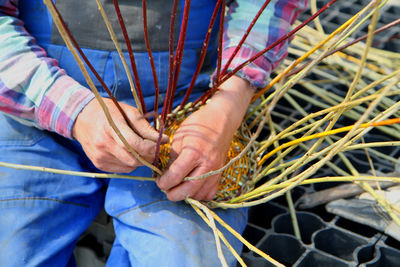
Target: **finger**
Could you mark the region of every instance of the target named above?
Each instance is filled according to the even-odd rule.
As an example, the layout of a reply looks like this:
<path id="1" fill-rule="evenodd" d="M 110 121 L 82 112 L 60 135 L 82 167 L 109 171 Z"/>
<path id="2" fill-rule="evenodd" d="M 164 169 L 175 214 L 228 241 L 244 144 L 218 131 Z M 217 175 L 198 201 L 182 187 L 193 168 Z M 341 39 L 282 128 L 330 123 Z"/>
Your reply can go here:
<path id="1" fill-rule="evenodd" d="M 138 135 L 144 139 L 148 139 L 152 141 L 157 142 L 160 136 L 159 132 L 155 130 L 145 118 L 142 114 L 141 114 L 135 109 L 130 109 L 130 110 L 127 114 L 128 118 L 130 119 L 134 126 L 134 130 Z M 165 135 L 161 135 L 162 139 L 161 140 L 162 144 L 168 142 L 169 137 Z"/>
<path id="2" fill-rule="evenodd" d="M 166 190 L 167 196 L 167 198 L 172 201 L 179 201 L 184 199 L 188 197 L 192 197 L 192 198 L 198 194 L 201 198 L 205 194 L 202 191 L 199 195 L 199 190 L 204 186 L 204 183 L 211 182 L 207 180 L 209 179 L 198 179 L 200 180 L 195 180 L 187 181 L 178 185 L 178 186 L 174 187 L 167 191 Z M 207 169 L 203 167 L 198 167 L 189 174 L 188 176 L 193 177 L 203 174 L 207 172 Z"/>
<path id="3" fill-rule="evenodd" d="M 117 165 L 113 164 L 105 171 L 113 173 L 130 173 L 136 169 L 136 167 L 129 166 L 123 165 Z"/>
<path id="4" fill-rule="evenodd" d="M 155 158 L 156 143 L 152 141 L 143 139 L 134 132 L 130 128 L 127 124 L 122 124 L 117 126 L 121 133 L 126 140 L 129 145 L 141 156 L 150 161 Z M 117 149 L 114 149 L 114 154 L 116 157 L 120 157 L 122 152 L 118 153 L 118 149 L 123 150 L 128 150 L 118 135 L 111 128 L 111 134 L 113 138 L 117 143 L 118 145 Z"/>
<path id="5" fill-rule="evenodd" d="M 191 197 L 195 195 L 202 186 L 202 184 L 205 182 L 200 180 L 195 180 L 197 181 L 187 181 L 178 185 L 178 186 L 174 187 L 167 191 L 166 192 L 167 198 L 171 201 L 180 201 L 186 199 L 187 197 Z"/>
<path id="6" fill-rule="evenodd" d="M 184 177 L 191 172 L 196 167 L 198 163 L 196 159 L 197 155 L 194 155 L 193 151 L 187 150 L 183 150 L 178 156 L 172 163 L 162 176 L 157 180 L 157 184 L 162 190 L 167 191 L 181 183 Z"/>
<path id="7" fill-rule="evenodd" d="M 141 165 L 142 165 L 138 159 L 124 147 L 118 146 L 120 145 L 116 145 L 110 148 L 110 152 L 117 161 L 118 159 L 118 162 L 119 164 L 131 167 L 137 167 Z M 152 159 L 145 158 L 144 159 L 148 161 Z"/>
<path id="8" fill-rule="evenodd" d="M 206 196 L 204 200 L 209 201 L 213 200 L 215 197 L 218 191 L 219 183 L 220 179 L 218 179 L 215 187 L 211 188 L 211 190 L 209 190 L 209 192 L 207 196 Z"/>
<path id="9" fill-rule="evenodd" d="M 197 192 L 196 194 L 191 197 L 195 199 L 198 200 L 204 200 L 209 201 L 213 199 L 218 189 L 219 181 L 220 180 L 218 175 L 214 176 L 212 176 L 206 179 L 202 186 Z"/>
<path id="10" fill-rule="evenodd" d="M 115 158 L 111 159 L 106 160 L 108 161 L 102 161 L 101 163 L 95 164 L 96 168 L 97 168 L 102 171 L 113 173 L 129 173 L 136 169 L 136 167 L 134 166 L 130 166 L 123 164 L 122 164 Z"/>

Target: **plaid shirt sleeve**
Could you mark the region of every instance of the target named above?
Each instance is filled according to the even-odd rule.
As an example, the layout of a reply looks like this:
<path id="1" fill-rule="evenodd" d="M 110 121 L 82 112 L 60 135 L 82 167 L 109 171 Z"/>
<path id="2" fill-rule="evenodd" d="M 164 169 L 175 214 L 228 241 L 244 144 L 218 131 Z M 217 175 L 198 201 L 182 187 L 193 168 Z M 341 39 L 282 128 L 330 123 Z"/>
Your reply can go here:
<path id="1" fill-rule="evenodd" d="M 72 138 L 71 130 L 77 116 L 83 108 L 94 96 L 92 92 L 67 75 L 63 69 L 59 68 L 56 61 L 48 57 L 43 49 L 36 45 L 34 38 L 27 33 L 23 26 L 23 22 L 18 19 L 18 0 L 0 0 L 0 110 L 25 124 L 55 132 L 68 138 Z"/>
<path id="2" fill-rule="evenodd" d="M 291 30 L 291 26 L 294 22 L 301 11 L 305 9 L 307 4 L 307 0 L 272 0 L 268 5 L 254 26 L 249 35 L 230 65 L 227 72 L 230 72 L 242 63 L 249 59 L 285 35 Z M 259 0 L 235 0 L 230 6 L 227 13 L 223 44 L 222 65 L 224 67 L 236 48 L 251 22 L 265 1 Z M 249 81 L 253 85 L 260 88 L 265 87 L 268 83 L 269 76 L 272 70 L 276 68 L 279 64 L 287 55 L 287 50 L 288 42 L 284 41 L 250 64 L 242 68 L 236 75 L 237 75 Z"/>

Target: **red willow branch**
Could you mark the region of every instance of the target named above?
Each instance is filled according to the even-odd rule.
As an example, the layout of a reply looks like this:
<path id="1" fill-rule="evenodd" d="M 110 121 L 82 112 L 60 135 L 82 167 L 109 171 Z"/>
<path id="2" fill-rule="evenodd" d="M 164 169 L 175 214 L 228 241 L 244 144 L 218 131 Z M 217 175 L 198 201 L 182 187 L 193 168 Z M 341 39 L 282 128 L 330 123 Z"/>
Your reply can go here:
<path id="1" fill-rule="evenodd" d="M 138 74 L 133 53 L 132 48 L 128 34 L 125 25 L 124 21 L 121 14 L 118 2 L 118 0 L 113 0 L 113 2 L 118 19 L 124 38 L 126 44 L 130 59 L 132 70 L 134 77 L 136 88 L 140 102 L 141 102 L 143 113 L 144 114 L 146 113 L 146 109 L 144 101 L 143 94 L 141 88 Z"/>
<path id="2" fill-rule="evenodd" d="M 93 74 L 100 83 L 112 101 L 116 106 L 119 111 L 125 120 L 131 128 L 133 130 L 135 129 L 133 124 L 127 116 L 118 102 L 111 92 L 108 87 L 98 73 L 88 59 L 80 47 L 78 43 L 70 31 L 62 16 L 52 0 L 50 2 L 60 19 L 61 23 L 63 26 L 71 41 L 81 57 L 87 65 Z"/>
<path id="3" fill-rule="evenodd" d="M 175 94 L 175 91 L 177 86 L 179 75 L 179 73 L 182 61 L 185 42 L 187 31 L 188 21 L 190 8 L 191 0 L 185 0 L 185 4 L 183 16 L 182 23 L 177 49 L 175 56 L 174 63 L 175 68 L 174 71 L 173 89 L 172 98 Z M 169 106 L 167 112 L 170 113 L 172 109 L 172 105 L 173 101 L 171 101 Z"/>
<path id="4" fill-rule="evenodd" d="M 174 64 L 174 28 L 177 9 L 178 0 L 174 0 L 171 12 L 170 26 L 169 39 L 169 70 L 168 83 L 167 90 L 161 115 L 159 134 L 159 136 L 156 147 L 154 165 L 158 167 L 159 155 L 163 131 L 166 124 L 167 116 L 168 112 L 167 111 L 173 100 L 172 97 L 173 97 L 172 92 L 173 91 L 172 86 L 173 82 Z"/>
<path id="5" fill-rule="evenodd" d="M 331 1 L 309 18 L 287 34 L 263 50 L 258 53 L 254 56 L 241 64 L 229 73 L 224 76 L 224 78 L 219 81 L 218 86 L 227 80 L 234 75 L 244 67 L 257 59 L 265 53 L 267 52 L 292 36 L 298 31 L 301 29 L 313 20 L 327 9 L 331 7 L 333 3 L 337 1 L 338 0 L 331 0 Z"/>
<path id="6" fill-rule="evenodd" d="M 329 53 L 323 58 L 325 58 L 332 55 L 339 51 L 341 51 L 357 43 L 366 39 L 367 39 L 369 34 L 366 34 L 362 36 L 338 48 L 337 48 Z M 399 24 L 400 24 L 400 19 L 398 19 L 396 20 L 391 22 L 385 25 L 374 31 L 374 35 L 378 34 Z M 288 74 L 288 76 L 290 76 L 296 74 L 302 70 L 311 63 L 309 62 L 308 62 L 302 66 L 298 68 L 297 68 Z"/>
<path id="7" fill-rule="evenodd" d="M 267 0 L 262 6 L 253 19 L 242 38 L 236 47 L 233 53 L 225 65 L 223 71 L 222 70 L 222 75 L 225 75 L 228 68 L 232 61 L 239 51 L 245 41 L 250 33 L 253 27 L 261 15 L 262 13 L 270 2 L 272 0 Z"/>
<path id="8" fill-rule="evenodd" d="M 197 78 L 199 74 L 205 58 L 207 50 L 211 35 L 211 32 L 220 8 L 219 7 L 221 6 L 222 0 L 218 0 L 214 9 L 209 25 L 205 39 L 203 43 L 203 45 L 199 59 L 195 72 L 193 76 L 190 84 L 181 103 L 180 108 L 181 109 L 182 109 L 188 100 L 189 97 L 192 91 Z"/>
<path id="9" fill-rule="evenodd" d="M 219 36 L 218 53 L 217 64 L 217 68 L 215 73 L 215 77 L 211 88 L 199 98 L 193 102 L 193 106 L 195 106 L 200 100 L 202 106 L 212 94 L 214 92 L 217 90 L 217 85 L 221 77 L 221 68 L 222 60 L 223 42 L 224 28 L 225 18 L 225 12 L 226 2 L 227 1 L 223 0 L 221 8 L 221 16 L 220 21 Z"/>
<path id="10" fill-rule="evenodd" d="M 169 39 L 169 70 L 168 83 L 167 90 L 163 107 L 161 117 L 164 124 L 165 124 L 167 117 L 168 112 L 167 111 L 171 101 L 172 101 L 172 90 L 174 67 L 175 69 L 174 62 L 174 27 L 177 9 L 178 0 L 174 0 L 171 12 L 170 26 Z M 160 133 L 161 135 L 161 130 Z"/>
<path id="11" fill-rule="evenodd" d="M 218 55 L 217 62 L 217 66 L 214 83 L 218 83 L 221 73 L 222 56 L 223 44 L 224 27 L 225 19 L 225 12 L 226 0 L 223 0 L 222 3 L 221 10 L 220 25 L 219 32 Z"/>
<path id="12" fill-rule="evenodd" d="M 146 46 L 147 51 L 149 56 L 149 59 L 153 76 L 154 83 L 155 89 L 155 93 L 154 114 L 154 125 L 156 128 L 156 123 L 158 116 L 159 95 L 159 87 L 157 75 L 153 56 L 151 48 L 148 34 L 147 21 L 147 5 L 146 0 L 142 0 L 143 19 L 144 35 Z"/>

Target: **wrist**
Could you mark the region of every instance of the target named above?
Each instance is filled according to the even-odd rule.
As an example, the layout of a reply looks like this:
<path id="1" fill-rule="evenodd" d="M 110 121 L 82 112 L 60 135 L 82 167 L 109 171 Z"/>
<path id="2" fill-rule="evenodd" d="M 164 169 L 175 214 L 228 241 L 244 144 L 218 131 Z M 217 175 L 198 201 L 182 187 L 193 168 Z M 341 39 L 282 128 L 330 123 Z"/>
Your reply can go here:
<path id="1" fill-rule="evenodd" d="M 225 82 L 221 84 L 216 93 L 212 98 L 210 102 L 216 102 L 224 105 L 222 106 L 228 108 L 236 114 L 241 114 L 241 117 L 246 112 L 252 98 L 254 94 L 254 91 L 249 82 L 237 76 L 233 76 Z"/>

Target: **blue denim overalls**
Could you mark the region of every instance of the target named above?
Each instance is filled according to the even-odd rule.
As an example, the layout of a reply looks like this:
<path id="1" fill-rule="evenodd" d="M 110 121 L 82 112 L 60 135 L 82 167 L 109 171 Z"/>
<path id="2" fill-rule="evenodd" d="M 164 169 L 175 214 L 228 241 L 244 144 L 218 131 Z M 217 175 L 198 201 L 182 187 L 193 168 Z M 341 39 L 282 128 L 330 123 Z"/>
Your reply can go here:
<path id="1" fill-rule="evenodd" d="M 72 252 L 78 238 L 85 230 L 103 207 L 113 217 L 116 239 L 107 263 L 110 266 L 219 266 L 213 233 L 209 228 L 190 206 L 182 202 L 175 203 L 168 201 L 155 183 L 117 179 L 103 180 L 48 173 L 0 168 L 0 266 L 75 266 Z M 23 125 L 0 113 L 0 161 L 78 171 L 99 172 L 86 156 L 78 143 L 55 134 Z M 61 67 L 82 84 L 86 84 L 71 55 L 64 46 L 51 43 L 52 21 L 41 0 L 21 0 L 19 4 L 22 18 L 29 32 L 36 37 L 38 43 L 47 51 L 49 56 L 58 60 Z M 178 86 L 177 103 L 190 82 L 194 70 L 210 16 L 215 4 L 215 0 L 192 1 L 191 16 L 187 43 Z M 117 53 L 108 51 L 86 48 L 85 53 L 119 101 L 134 104 L 128 83 Z M 147 53 L 138 51 L 135 55 L 146 103 L 149 109 L 153 108 L 154 94 L 153 77 L 149 65 Z M 230 225 L 241 233 L 246 225 L 247 214 L 243 209 L 218 210 L 218 214 Z M 159 51 L 154 53 L 160 87 L 165 94 L 168 74 L 168 53 Z M 192 98 L 199 96 L 209 85 L 209 72 L 216 52 L 210 52 L 204 70 L 197 80 L 196 89 Z M 224 231 L 225 236 L 238 252 L 241 247 L 240 242 Z M 134 171 L 131 175 L 144 176 L 151 176 L 150 170 L 142 167 Z M 231 266 L 235 266 L 235 259 L 223 244 L 225 257 Z M 214 41 L 210 46 L 210 51 L 216 51 Z M 100 85 L 95 81 L 104 96 L 104 90 L 100 89 Z"/>

